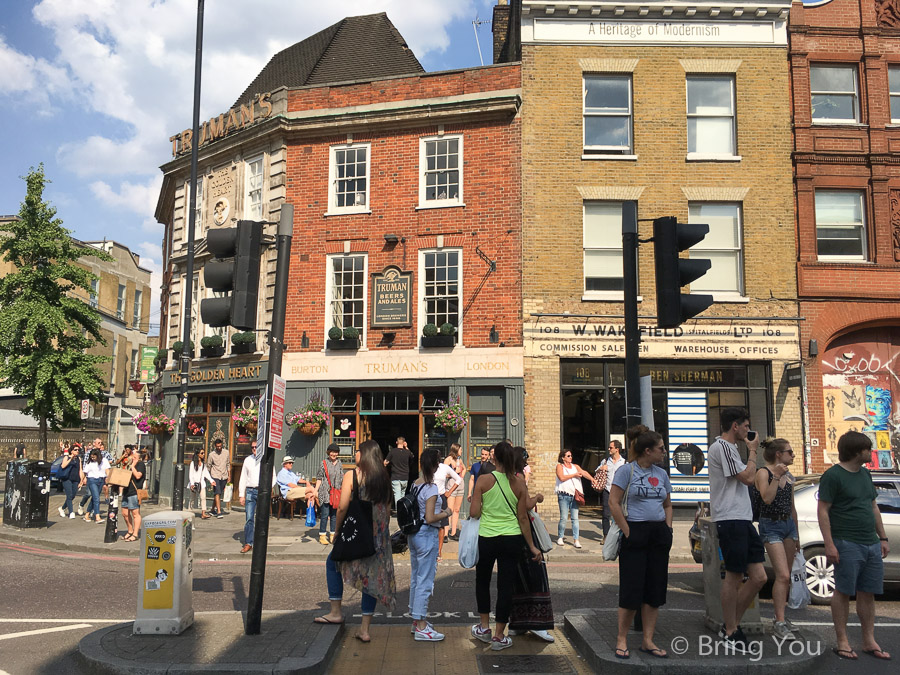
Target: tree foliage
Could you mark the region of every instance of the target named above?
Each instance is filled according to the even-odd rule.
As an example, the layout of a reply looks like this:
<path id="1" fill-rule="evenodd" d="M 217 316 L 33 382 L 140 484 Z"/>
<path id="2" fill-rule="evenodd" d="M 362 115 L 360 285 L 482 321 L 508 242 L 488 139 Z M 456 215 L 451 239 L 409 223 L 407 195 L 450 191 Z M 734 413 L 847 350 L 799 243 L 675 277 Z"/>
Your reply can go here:
<path id="1" fill-rule="evenodd" d="M 28 188 L 19 212 L 19 220 L 6 224 L 0 236 L 0 255 L 16 269 L 0 280 L 0 381 L 26 399 L 25 413 L 33 416 L 41 423 L 42 447 L 46 450 L 46 426 L 55 430 L 80 424 L 80 401 L 85 398 L 98 401 L 107 382 L 98 366 L 110 359 L 105 356 L 87 354 L 86 350 L 106 343 L 100 332 L 101 315 L 73 293 L 79 289 L 89 292 L 93 274 L 75 263 L 81 258 L 92 257 L 109 260 L 111 256 L 92 247 L 77 245 L 56 215 L 56 209 L 43 200 L 43 190 L 47 182 L 42 165 L 32 168 L 24 179 Z"/>

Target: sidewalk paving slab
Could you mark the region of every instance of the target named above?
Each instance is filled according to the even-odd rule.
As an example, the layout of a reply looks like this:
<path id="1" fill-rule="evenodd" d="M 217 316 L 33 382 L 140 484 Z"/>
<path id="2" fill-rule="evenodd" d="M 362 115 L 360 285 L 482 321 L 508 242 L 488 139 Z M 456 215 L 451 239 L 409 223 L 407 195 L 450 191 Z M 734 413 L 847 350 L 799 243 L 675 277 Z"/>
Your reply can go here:
<path id="1" fill-rule="evenodd" d="M 628 636 L 630 659 L 616 658 L 617 608 L 605 609 L 574 609 L 565 613 L 564 631 L 575 647 L 595 672 L 631 674 L 640 673 L 656 675 L 717 675 L 754 674 L 788 675 L 819 672 L 821 661 L 831 655 L 831 641 L 822 633 L 804 626 L 798 633 L 799 639 L 792 648 L 790 641 L 779 644 L 772 635 L 750 636 L 750 646 L 745 653 L 731 653 L 724 642 L 705 626 L 704 612 L 699 610 L 661 610 L 655 634 L 655 643 L 670 654 L 665 660 L 640 652 L 641 635 L 631 630 Z"/>
<path id="2" fill-rule="evenodd" d="M 78 647 L 78 657 L 89 672 L 105 675 L 171 675 L 197 672 L 299 674 L 326 672 L 328 664 L 341 641 L 343 626 L 310 623 L 308 615 L 294 612 L 264 612 L 260 635 L 244 635 L 244 613 L 227 612 L 196 615 L 194 624 L 180 635 L 133 635 L 131 622 L 118 624 L 95 631 L 82 638 Z"/>

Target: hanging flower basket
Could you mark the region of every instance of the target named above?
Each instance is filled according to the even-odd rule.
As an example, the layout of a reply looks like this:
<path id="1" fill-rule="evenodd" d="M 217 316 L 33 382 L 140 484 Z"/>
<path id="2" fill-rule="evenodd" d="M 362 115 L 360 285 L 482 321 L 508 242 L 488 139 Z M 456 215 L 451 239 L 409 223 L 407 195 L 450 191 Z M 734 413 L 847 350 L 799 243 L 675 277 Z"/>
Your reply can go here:
<path id="1" fill-rule="evenodd" d="M 323 426 L 327 426 L 330 419 L 330 413 L 329 409 L 320 393 L 314 392 L 309 402 L 286 415 L 285 420 L 289 425 L 294 427 L 302 433 L 308 435 L 315 435 L 321 430 Z"/>
<path id="2" fill-rule="evenodd" d="M 149 433 L 153 435 L 161 435 L 167 433 L 167 427 L 160 425 L 151 425 L 149 428 Z"/>
<path id="3" fill-rule="evenodd" d="M 240 430 L 244 430 L 249 434 L 254 434 L 258 427 L 258 421 L 259 409 L 255 401 L 253 406 L 249 408 L 239 408 L 235 410 L 231 418 L 235 422 L 235 426 Z"/>
<path id="4" fill-rule="evenodd" d="M 435 425 L 450 431 L 458 433 L 462 431 L 467 425 L 469 421 L 469 412 L 461 404 L 457 397 L 454 402 L 445 404 L 444 407 L 435 414 Z"/>
<path id="5" fill-rule="evenodd" d="M 314 422 L 309 422 L 298 427 L 300 432 L 306 435 L 312 436 L 317 434 L 321 431 L 322 425 Z"/>
<path id="6" fill-rule="evenodd" d="M 258 423 L 255 419 L 246 423 L 243 427 L 247 433 L 251 435 L 256 433 L 258 428 Z"/>
<path id="7" fill-rule="evenodd" d="M 158 404 L 152 404 L 134 416 L 133 420 L 136 427 L 142 432 L 157 435 L 169 433 L 173 433 L 177 422 L 174 418 L 170 418 L 162 412 L 162 406 Z"/>

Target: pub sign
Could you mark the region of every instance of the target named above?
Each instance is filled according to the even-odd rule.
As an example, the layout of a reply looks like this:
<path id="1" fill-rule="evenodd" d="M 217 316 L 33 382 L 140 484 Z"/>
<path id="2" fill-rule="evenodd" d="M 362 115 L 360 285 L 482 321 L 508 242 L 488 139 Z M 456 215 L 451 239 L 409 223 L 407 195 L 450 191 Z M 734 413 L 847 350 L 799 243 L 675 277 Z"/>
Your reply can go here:
<path id="1" fill-rule="evenodd" d="M 411 316 L 412 304 L 412 272 L 404 272 L 395 266 L 388 266 L 381 272 L 373 275 L 372 327 L 406 327 L 412 324 Z"/>

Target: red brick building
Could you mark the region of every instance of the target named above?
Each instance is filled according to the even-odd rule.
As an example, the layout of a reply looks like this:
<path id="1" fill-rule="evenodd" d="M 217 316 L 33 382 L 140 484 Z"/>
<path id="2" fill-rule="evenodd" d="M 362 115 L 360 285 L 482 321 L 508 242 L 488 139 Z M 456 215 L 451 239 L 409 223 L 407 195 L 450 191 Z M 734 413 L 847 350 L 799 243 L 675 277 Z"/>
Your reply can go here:
<path id="1" fill-rule="evenodd" d="M 524 441 L 521 288 L 520 68 L 517 63 L 427 74 L 384 13 L 346 19 L 275 55 L 229 110 L 203 124 L 200 135 L 195 271 L 210 257 L 204 240 L 208 231 L 244 219 L 267 222 L 265 234 L 274 235 L 282 204 L 294 205 L 294 225 L 282 374 L 288 382 L 286 409 L 291 410 L 320 395 L 331 408 L 332 420 L 317 435 L 287 434 L 285 451 L 296 459 L 295 470 L 314 475 L 330 442 L 339 443 L 348 462 L 360 441 L 373 437 L 386 449 L 402 434 L 413 451 L 458 440 L 467 451 L 505 439 Z M 250 436 L 241 432 L 230 415 L 249 397 L 258 396 L 266 377 L 267 347 L 258 338 L 253 352 L 195 360 L 188 414 L 199 434 L 189 437 L 188 453 L 221 437 L 231 449 L 233 473 L 249 450 Z M 166 225 L 167 273 L 164 294 L 163 348 L 182 337 L 190 143 L 190 131 L 172 135 L 173 160 L 167 164 L 156 217 Z M 275 253 L 272 247 L 264 254 L 257 327 L 270 326 L 274 287 Z M 470 424 L 461 433 L 447 432 L 434 424 L 435 413 L 446 401 L 457 400 L 471 412 Z M 212 295 L 197 273 L 192 301 L 195 342 L 219 332 L 228 343 L 233 331 L 207 327 L 197 320 L 199 300 Z M 168 409 L 177 410 L 178 372 L 165 370 L 161 384 Z M 163 454 L 174 452 L 174 440 L 164 445 Z"/>
<path id="2" fill-rule="evenodd" d="M 795 138 L 794 159 L 797 204 L 798 292 L 800 302 L 802 350 L 806 372 L 811 468 L 819 472 L 837 460 L 837 438 L 853 428 L 871 435 L 884 465 L 900 450 L 900 436 L 896 432 L 900 419 L 900 306 L 897 302 L 900 279 L 900 33 L 900 2 L 889 0 L 858 2 L 833 0 L 824 2 L 793 3 L 789 26 Z"/>

